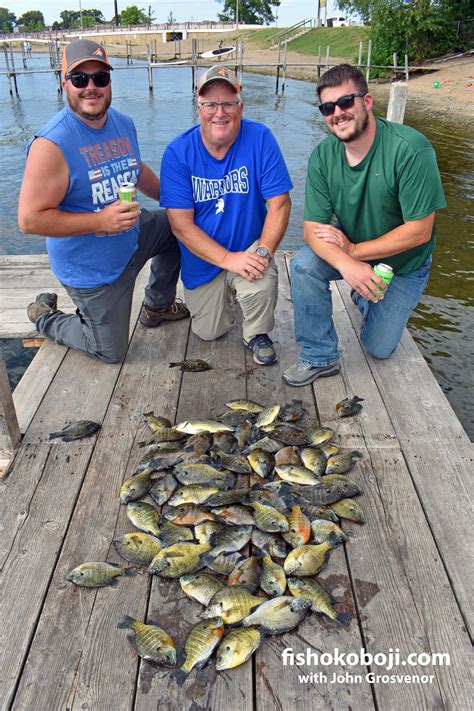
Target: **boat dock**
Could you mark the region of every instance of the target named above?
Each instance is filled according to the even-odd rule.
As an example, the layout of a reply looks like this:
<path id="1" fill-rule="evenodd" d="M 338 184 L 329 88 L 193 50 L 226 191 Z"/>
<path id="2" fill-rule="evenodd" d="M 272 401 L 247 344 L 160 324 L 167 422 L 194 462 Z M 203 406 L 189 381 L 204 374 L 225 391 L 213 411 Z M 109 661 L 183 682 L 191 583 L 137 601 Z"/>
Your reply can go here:
<path id="1" fill-rule="evenodd" d="M 217 342 L 202 342 L 190 332 L 189 319 L 148 330 L 137 322 L 146 274 L 137 281 L 127 357 L 122 364 L 106 365 L 60 345 L 44 342 L 12 395 L 23 439 L 6 475 L 0 482 L 1 559 L 0 708 L 21 711 L 157 711 L 268 711 L 297 709 L 371 711 L 473 710 L 471 642 L 474 628 L 474 575 L 472 549 L 472 445 L 407 330 L 394 356 L 383 362 L 366 355 L 357 336 L 360 317 L 343 282 L 333 289 L 334 314 L 342 356 L 341 374 L 298 389 L 285 386 L 280 375 L 297 357 L 288 274 L 289 253 L 277 253 L 280 279 L 276 326 L 271 335 L 280 358 L 277 365 L 259 368 L 243 346 L 239 324 Z M 349 541 L 331 552 L 329 563 L 317 578 L 338 601 L 337 609 L 353 616 L 344 626 L 312 612 L 294 632 L 266 638 L 250 661 L 231 671 L 216 672 L 213 659 L 202 671 L 193 671 L 181 688 L 170 677 L 170 670 L 138 659 L 127 640 L 128 632 L 117 627 L 124 615 L 157 622 L 171 634 L 180 650 L 191 627 L 200 620 L 201 606 L 185 596 L 177 582 L 149 575 L 144 567 L 135 577 L 119 577 L 117 588 L 84 589 L 66 581 L 67 573 L 84 561 L 105 561 L 128 565 L 116 553 L 112 540 L 133 529 L 119 500 L 119 490 L 141 457 L 138 445 L 148 431 L 143 413 L 153 411 L 176 422 L 196 418 L 213 418 L 225 410 L 226 401 L 244 397 L 269 405 L 303 399 L 306 425 L 319 422 L 336 430 L 336 443 L 363 453 L 350 474 L 365 492 L 357 499 L 365 513 L 366 524 L 342 522 Z M 59 308 L 73 308 L 49 271 L 46 255 L 0 257 L 0 337 L 26 337 L 33 328 L 24 315 L 26 306 L 41 291 L 59 289 Z M 71 420 L 95 420 L 102 429 L 92 437 L 68 443 L 47 438 Z M 339 419 L 334 405 L 349 394 L 364 398 L 362 413 L 353 418 Z M 205 358 L 213 370 L 185 374 L 167 363 L 186 358 Z M 395 665 L 357 662 L 361 649 L 374 656 L 400 652 Z M 314 664 L 314 655 L 357 655 L 326 666 Z M 297 667 L 286 650 L 303 655 L 306 663 Z"/>

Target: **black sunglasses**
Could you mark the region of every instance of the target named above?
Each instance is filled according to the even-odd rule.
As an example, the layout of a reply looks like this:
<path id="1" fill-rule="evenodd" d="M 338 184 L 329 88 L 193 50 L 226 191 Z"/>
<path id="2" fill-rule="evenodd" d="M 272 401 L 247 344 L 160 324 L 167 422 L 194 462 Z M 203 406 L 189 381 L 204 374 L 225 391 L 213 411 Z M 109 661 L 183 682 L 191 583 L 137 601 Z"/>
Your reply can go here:
<path id="1" fill-rule="evenodd" d="M 354 107 L 355 97 L 362 97 L 366 95 L 366 92 L 358 92 L 354 93 L 340 97 L 337 101 L 333 102 L 326 102 L 319 105 L 319 109 L 323 116 L 329 116 L 334 114 L 336 106 L 344 110 Z"/>
<path id="2" fill-rule="evenodd" d="M 103 88 L 107 87 L 110 82 L 110 73 L 105 71 L 99 71 L 94 73 L 78 72 L 74 72 L 66 75 L 66 80 L 70 80 L 72 84 L 75 88 L 86 88 L 91 78 L 96 87 Z"/>

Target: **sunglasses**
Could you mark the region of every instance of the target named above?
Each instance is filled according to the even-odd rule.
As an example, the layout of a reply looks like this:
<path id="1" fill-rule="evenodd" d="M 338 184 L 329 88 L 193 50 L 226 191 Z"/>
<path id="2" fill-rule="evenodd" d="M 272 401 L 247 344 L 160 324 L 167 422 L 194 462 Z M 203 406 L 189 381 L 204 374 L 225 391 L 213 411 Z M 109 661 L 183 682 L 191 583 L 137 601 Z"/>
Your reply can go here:
<path id="1" fill-rule="evenodd" d="M 91 79 L 96 87 L 101 88 L 107 87 L 110 83 L 110 73 L 105 71 L 99 71 L 94 73 L 78 72 L 74 72 L 66 75 L 66 80 L 70 80 L 73 86 L 80 89 L 87 87 Z"/>
<path id="2" fill-rule="evenodd" d="M 333 102 L 326 102 L 319 105 L 319 109 L 323 116 L 329 116 L 333 115 L 337 106 L 343 110 L 345 110 L 354 107 L 355 97 L 364 97 L 366 94 L 366 92 L 358 92 L 354 93 L 340 97 L 337 101 Z"/>

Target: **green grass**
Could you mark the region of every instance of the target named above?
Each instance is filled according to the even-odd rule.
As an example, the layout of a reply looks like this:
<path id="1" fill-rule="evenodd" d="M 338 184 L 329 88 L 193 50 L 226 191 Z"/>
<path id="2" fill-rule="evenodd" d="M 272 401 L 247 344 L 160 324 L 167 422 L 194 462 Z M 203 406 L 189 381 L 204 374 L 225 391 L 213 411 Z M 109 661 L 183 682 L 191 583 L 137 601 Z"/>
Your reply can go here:
<path id="1" fill-rule="evenodd" d="M 317 56 L 319 46 L 321 46 L 321 51 L 324 56 L 328 45 L 330 46 L 330 56 L 345 57 L 352 59 L 358 55 L 360 41 L 364 42 L 367 47 L 367 37 L 369 28 L 364 26 L 348 26 L 350 27 L 328 28 L 320 28 L 312 30 L 308 33 L 290 42 L 288 46 L 294 51 L 308 55 Z"/>

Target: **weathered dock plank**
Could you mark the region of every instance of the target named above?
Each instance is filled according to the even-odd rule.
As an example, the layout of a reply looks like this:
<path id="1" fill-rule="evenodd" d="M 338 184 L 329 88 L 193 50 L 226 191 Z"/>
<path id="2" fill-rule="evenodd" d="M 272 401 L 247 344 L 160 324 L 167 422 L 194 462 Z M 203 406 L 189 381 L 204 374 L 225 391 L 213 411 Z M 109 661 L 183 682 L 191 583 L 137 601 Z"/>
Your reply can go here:
<path id="1" fill-rule="evenodd" d="M 16 700 L 20 708 L 32 708 L 38 687 L 35 680 L 46 665 L 51 672 L 39 682 L 42 698 L 48 701 L 48 708 L 66 708 L 66 701 L 73 708 L 84 708 L 83 703 L 98 708 L 128 709 L 135 681 L 135 671 L 130 671 L 130 654 L 125 633 L 116 627 L 123 614 L 145 615 L 147 581 L 141 576 L 135 580 L 123 579 L 119 581 L 120 590 L 83 590 L 63 582 L 67 572 L 80 563 L 89 560 L 106 560 L 110 554 L 120 509 L 118 494 L 122 481 L 130 475 L 130 457 L 138 432 L 143 429 L 142 413 L 159 403 L 163 405 L 163 414 L 173 416 L 179 393 L 179 378 L 174 371 L 155 372 L 154 364 L 164 361 L 169 355 L 178 359 L 183 356 L 187 339 L 188 322 L 182 322 L 151 330 L 138 328 L 121 372 L 113 398 L 101 398 L 107 409 L 98 444 L 93 454 L 52 582 Z M 116 366 L 93 363 L 104 379 Z M 97 643 L 105 653 L 97 658 Z M 104 609 L 116 610 L 115 614 L 104 613 Z M 106 644 L 111 657 L 105 658 Z M 123 599 L 127 601 L 123 608 L 118 601 Z M 96 384 L 91 382 L 91 390 L 95 391 Z M 54 627 L 46 621 L 56 620 Z M 137 606 L 137 600 L 141 600 L 141 610 Z M 114 550 L 111 559 L 116 560 Z"/>

